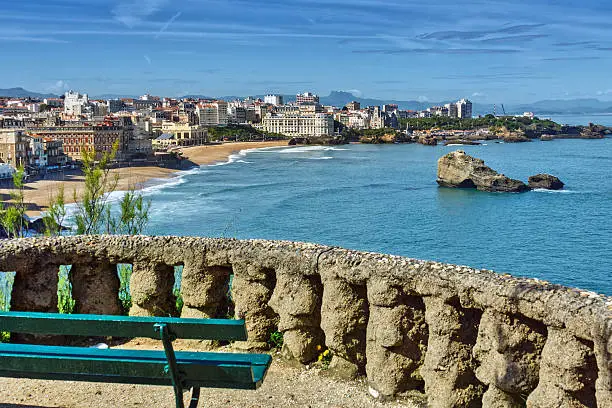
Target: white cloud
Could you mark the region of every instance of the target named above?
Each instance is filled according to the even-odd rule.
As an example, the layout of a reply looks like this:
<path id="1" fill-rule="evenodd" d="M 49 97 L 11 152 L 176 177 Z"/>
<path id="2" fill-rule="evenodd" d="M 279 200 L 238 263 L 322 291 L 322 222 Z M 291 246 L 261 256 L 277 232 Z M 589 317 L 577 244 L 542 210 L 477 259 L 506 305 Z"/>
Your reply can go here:
<path id="1" fill-rule="evenodd" d="M 66 81 L 62 80 L 58 80 L 53 84 L 49 86 L 46 88 L 49 92 L 56 93 L 63 93 L 68 90 L 70 89 L 69 85 Z"/>
<path id="2" fill-rule="evenodd" d="M 486 96 L 486 94 L 481 92 L 474 92 L 472 95 L 472 97 L 482 97 Z"/>
<path id="3" fill-rule="evenodd" d="M 418 102 L 428 102 L 429 100 L 429 98 L 425 96 L 423 96 L 421 95 L 416 98 Z"/>
<path id="4" fill-rule="evenodd" d="M 609 89 L 605 90 L 601 90 L 597 92 L 597 95 L 600 96 L 608 95 L 612 95 L 612 89 Z"/>
<path id="5" fill-rule="evenodd" d="M 152 62 L 150 57 L 147 55 L 145 55 L 143 56 L 145 60 L 146 60 L 149 65 L 151 65 Z"/>
<path id="6" fill-rule="evenodd" d="M 357 97 L 360 97 L 364 94 L 358 89 L 349 89 L 344 91 L 352 94 Z"/>
<path id="7" fill-rule="evenodd" d="M 159 38 L 160 35 L 166 31 L 169 27 L 177 18 L 181 16 L 182 12 L 179 11 L 166 22 L 159 31 L 156 36 L 156 38 Z"/>
<path id="8" fill-rule="evenodd" d="M 139 24 L 149 16 L 160 10 L 167 0 L 124 0 L 111 10 L 115 20 L 131 28 Z"/>

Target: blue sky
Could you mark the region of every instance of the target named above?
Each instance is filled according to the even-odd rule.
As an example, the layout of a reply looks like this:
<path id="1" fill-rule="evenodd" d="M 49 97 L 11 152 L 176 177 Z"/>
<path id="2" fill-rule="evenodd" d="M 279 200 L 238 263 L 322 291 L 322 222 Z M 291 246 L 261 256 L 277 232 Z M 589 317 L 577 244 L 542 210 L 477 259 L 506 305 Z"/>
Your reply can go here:
<path id="1" fill-rule="evenodd" d="M 95 95 L 105 93 L 179 95 L 190 93 L 218 96 L 312 91 L 326 96 L 331 90 L 348 90 L 360 96 L 390 99 L 439 100 L 466 97 L 478 102 L 509 103 L 591 97 L 612 101 L 612 0 L 557 0 L 475 1 L 439 0 L 432 2 L 405 0 L 227 0 L 223 1 L 203 0 L 31 0 L 6 2 L 0 12 L 0 88 L 18 86 L 35 91 L 60 93 L 70 88 Z"/>

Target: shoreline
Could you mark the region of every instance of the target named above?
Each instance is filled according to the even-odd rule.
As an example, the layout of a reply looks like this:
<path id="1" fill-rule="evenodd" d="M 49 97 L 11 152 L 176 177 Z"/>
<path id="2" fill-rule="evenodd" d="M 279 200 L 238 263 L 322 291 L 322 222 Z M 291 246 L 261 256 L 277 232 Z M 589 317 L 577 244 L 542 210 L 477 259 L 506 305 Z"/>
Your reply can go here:
<path id="1" fill-rule="evenodd" d="M 25 213 L 31 217 L 38 217 L 42 211 L 46 210 L 53 194 L 57 193 L 57 186 L 64 184 L 66 205 L 73 204 L 75 191 L 78 197 L 83 192 L 84 180 L 80 171 L 62 175 L 62 180 L 50 179 L 43 179 L 24 184 L 24 196 L 28 209 Z M 279 140 L 264 142 L 233 142 L 216 145 L 207 145 L 182 148 L 183 157 L 191 161 L 197 166 L 210 165 L 228 160 L 230 156 L 243 150 L 270 147 L 283 147 L 288 146 L 288 140 Z M 116 191 L 127 191 L 131 186 L 139 190 L 151 186 L 150 181 L 171 179 L 185 170 L 149 166 L 141 167 L 124 167 L 111 170 L 111 174 L 119 174 L 119 181 Z M 9 200 L 10 189 L 2 187 L 0 191 L 0 200 L 5 202 Z"/>

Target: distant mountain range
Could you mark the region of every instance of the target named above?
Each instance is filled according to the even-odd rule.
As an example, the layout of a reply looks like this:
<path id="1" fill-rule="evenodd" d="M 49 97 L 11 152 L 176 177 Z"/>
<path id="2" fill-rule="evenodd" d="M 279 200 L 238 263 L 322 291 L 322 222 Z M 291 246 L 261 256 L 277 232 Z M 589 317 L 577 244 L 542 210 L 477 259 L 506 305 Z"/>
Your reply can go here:
<path id="1" fill-rule="evenodd" d="M 15 87 L 17 88 L 0 89 L 0 97 L 21 98 L 28 97 L 41 99 L 48 98 L 56 98 L 59 96 L 50 93 L 48 94 L 32 92 L 20 87 Z"/>
<path id="2" fill-rule="evenodd" d="M 528 104 L 512 104 L 503 106 L 507 114 L 519 114 L 527 111 L 536 113 L 538 115 L 612 113 L 612 102 L 591 99 L 544 100 Z M 442 105 L 454 101 L 449 100 L 445 101 L 387 100 L 372 98 L 363 98 L 346 91 L 332 91 L 329 95 L 320 97 L 320 101 L 324 105 L 343 106 L 352 101 L 357 101 L 363 106 L 380 106 L 384 104 L 397 104 L 400 109 L 422 110 L 435 105 Z M 58 95 L 33 92 L 18 87 L 16 88 L 0 89 L 0 96 L 9 97 L 16 97 L 49 98 L 58 97 Z M 244 99 L 245 97 L 236 95 L 218 96 L 200 95 L 194 94 L 181 97 L 209 99 L 220 99 L 227 100 Z M 493 104 L 473 103 L 473 111 L 475 115 L 493 113 Z M 113 94 L 104 94 L 91 97 L 97 99 L 135 98 L 135 95 Z M 295 101 L 295 95 L 283 95 L 286 102 Z M 497 114 L 502 113 L 502 104 L 497 104 Z M 252 97 L 263 99 L 264 95 L 252 95 Z"/>

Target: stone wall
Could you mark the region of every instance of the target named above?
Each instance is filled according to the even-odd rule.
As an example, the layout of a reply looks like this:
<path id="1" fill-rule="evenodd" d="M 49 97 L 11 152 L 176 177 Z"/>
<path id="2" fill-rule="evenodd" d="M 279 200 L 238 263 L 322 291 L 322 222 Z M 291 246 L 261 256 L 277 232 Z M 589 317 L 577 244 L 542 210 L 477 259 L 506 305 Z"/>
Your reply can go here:
<path id="1" fill-rule="evenodd" d="M 132 315 L 167 315 L 173 313 L 173 266 L 183 265 L 181 291 L 184 302 L 182 317 L 223 317 L 232 302 L 237 317 L 245 318 L 250 341 L 241 347 L 263 348 L 273 330 L 284 332 L 283 356 L 306 364 L 318 356 L 317 346 L 326 345 L 333 353 L 330 370 L 342 376 L 366 375 L 372 395 L 379 398 L 422 393 L 431 407 L 515 407 L 612 407 L 612 298 L 531 279 L 521 279 L 472 268 L 311 244 L 277 241 L 216 239 L 183 237 L 157 237 L 83 236 L 13 240 L 0 242 L 0 271 L 16 271 L 11 310 L 52 312 L 57 310 L 57 272 L 60 265 L 72 265 L 71 277 L 77 312 L 119 314 L 117 264 L 133 264 L 131 291 L 133 299 Z"/>

